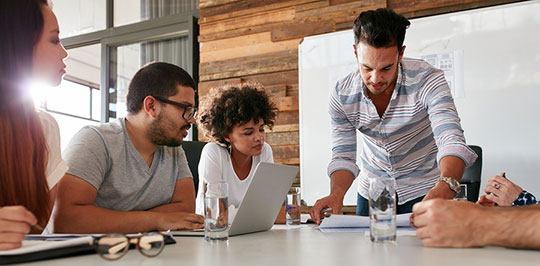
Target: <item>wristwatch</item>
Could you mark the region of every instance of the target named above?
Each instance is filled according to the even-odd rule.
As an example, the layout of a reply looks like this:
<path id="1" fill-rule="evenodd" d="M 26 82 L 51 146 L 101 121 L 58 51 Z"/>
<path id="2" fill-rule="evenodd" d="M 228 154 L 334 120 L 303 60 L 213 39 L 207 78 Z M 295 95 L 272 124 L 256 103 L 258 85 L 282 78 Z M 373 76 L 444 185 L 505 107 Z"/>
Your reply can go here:
<path id="1" fill-rule="evenodd" d="M 458 194 L 460 193 L 460 183 L 456 180 L 452 178 L 448 177 L 441 176 L 439 179 L 439 180 L 444 182 L 448 184 L 451 190 Z"/>

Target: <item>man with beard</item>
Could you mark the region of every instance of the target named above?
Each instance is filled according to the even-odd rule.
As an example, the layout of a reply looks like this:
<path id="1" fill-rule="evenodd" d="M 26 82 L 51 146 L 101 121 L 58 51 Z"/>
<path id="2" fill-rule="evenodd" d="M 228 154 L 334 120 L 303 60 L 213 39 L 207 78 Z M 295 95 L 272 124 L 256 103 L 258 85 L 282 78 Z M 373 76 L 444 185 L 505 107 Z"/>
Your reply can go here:
<path id="1" fill-rule="evenodd" d="M 65 233 L 133 233 L 157 230 L 194 229 L 203 227 L 203 217 L 195 214 L 195 194 L 192 178 L 183 149 L 180 146 L 195 116 L 195 82 L 188 73 L 179 67 L 172 64 L 158 62 L 145 65 L 135 74 L 128 88 L 127 102 L 128 116 L 97 126 L 86 126 L 73 137 L 63 155 L 70 169 L 60 182 L 58 194 L 54 231 Z"/>
<path id="2" fill-rule="evenodd" d="M 455 105 L 443 72 L 422 60 L 403 58 L 405 33 L 410 23 L 406 18 L 388 9 L 377 9 L 361 13 L 354 23 L 354 54 L 359 67 L 337 83 L 330 93 L 329 108 L 332 127 L 332 159 L 328 167 L 328 174 L 331 178 L 331 191 L 329 195 L 318 200 L 310 211 L 313 220 L 319 224 L 322 210 L 330 207 L 334 213 L 338 213 L 342 207 L 345 194 L 356 177 L 360 175 L 357 191 L 357 215 L 365 216 L 369 215 L 368 193 L 369 178 L 389 177 L 395 179 L 397 184 L 397 213 L 410 213 L 415 202 L 437 198 L 452 199 L 459 190 L 459 184 L 466 165 L 472 164 L 477 156 L 466 144 Z M 360 159 L 361 163 L 357 165 L 357 131 L 362 134 Z"/>

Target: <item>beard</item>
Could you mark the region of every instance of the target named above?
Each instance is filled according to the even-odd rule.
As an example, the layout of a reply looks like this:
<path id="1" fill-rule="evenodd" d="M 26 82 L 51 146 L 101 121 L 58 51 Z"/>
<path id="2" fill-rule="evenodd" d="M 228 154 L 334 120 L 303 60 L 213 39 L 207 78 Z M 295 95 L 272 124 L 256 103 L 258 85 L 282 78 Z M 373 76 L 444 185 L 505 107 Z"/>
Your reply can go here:
<path id="1" fill-rule="evenodd" d="M 192 126 L 189 124 L 185 125 L 179 129 L 175 126 L 174 127 L 174 122 L 164 118 L 162 114 L 160 114 L 155 121 L 151 124 L 148 132 L 148 136 L 151 142 L 156 145 L 162 145 L 170 147 L 177 147 L 181 145 L 183 141 L 181 130 L 187 130 Z M 167 132 L 172 132 L 177 132 L 177 134 L 172 137 L 168 136 Z"/>

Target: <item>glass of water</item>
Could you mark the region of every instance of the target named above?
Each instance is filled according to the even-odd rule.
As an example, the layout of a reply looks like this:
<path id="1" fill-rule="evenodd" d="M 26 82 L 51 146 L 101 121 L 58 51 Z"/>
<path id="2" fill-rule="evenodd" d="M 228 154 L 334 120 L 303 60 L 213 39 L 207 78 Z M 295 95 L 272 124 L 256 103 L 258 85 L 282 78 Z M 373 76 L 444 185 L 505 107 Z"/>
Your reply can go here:
<path id="1" fill-rule="evenodd" d="M 225 182 L 212 182 L 204 184 L 204 197 L 205 231 L 205 239 L 208 241 L 228 240 L 228 232 L 229 228 L 228 223 L 228 184 Z"/>
<path id="2" fill-rule="evenodd" d="M 396 241 L 396 182 L 394 178 L 383 177 L 369 178 L 369 203 L 370 225 L 370 231 L 371 241 L 377 242 Z"/>
<path id="3" fill-rule="evenodd" d="M 287 195 L 286 204 L 286 224 L 289 225 L 299 225 L 300 223 L 300 218 L 301 214 L 300 209 L 301 204 L 300 189 L 299 187 L 291 187 Z"/>

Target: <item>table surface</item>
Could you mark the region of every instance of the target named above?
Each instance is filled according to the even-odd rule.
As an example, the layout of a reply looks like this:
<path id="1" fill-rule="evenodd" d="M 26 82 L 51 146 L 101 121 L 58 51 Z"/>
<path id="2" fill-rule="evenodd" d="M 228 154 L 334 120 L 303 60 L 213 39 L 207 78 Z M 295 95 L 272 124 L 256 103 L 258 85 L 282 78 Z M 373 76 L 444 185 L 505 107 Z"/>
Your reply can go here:
<path id="1" fill-rule="evenodd" d="M 206 241 L 201 237 L 175 237 L 177 243 L 173 245 L 167 245 L 161 254 L 154 258 L 148 258 L 142 255 L 136 250 L 131 250 L 113 265 L 296 265 L 402 265 L 434 265 L 439 266 L 474 265 L 478 266 L 485 265 L 493 266 L 498 265 L 540 265 L 540 251 L 512 249 L 497 247 L 458 249 L 450 248 L 429 248 L 423 247 L 420 241 L 414 236 L 398 236 L 395 243 L 372 243 L 366 234 L 359 232 L 322 233 L 313 225 L 291 228 L 277 226 L 269 231 L 230 237 L 228 242 L 211 243 Z M 27 265 L 74 265 L 78 266 L 91 265 L 103 266 L 111 263 L 104 260 L 96 254 L 34 262 Z"/>

